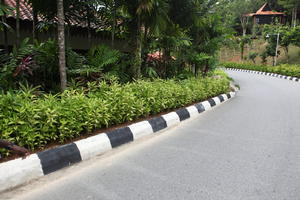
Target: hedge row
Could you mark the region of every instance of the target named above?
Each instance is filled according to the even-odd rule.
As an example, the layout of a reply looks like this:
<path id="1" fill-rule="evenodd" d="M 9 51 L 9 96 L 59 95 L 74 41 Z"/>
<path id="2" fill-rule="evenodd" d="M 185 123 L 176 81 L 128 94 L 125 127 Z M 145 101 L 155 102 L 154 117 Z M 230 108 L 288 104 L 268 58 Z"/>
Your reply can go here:
<path id="1" fill-rule="evenodd" d="M 277 66 L 273 66 L 257 65 L 250 64 L 236 63 L 224 63 L 220 65 L 226 68 L 231 68 L 240 69 L 253 70 L 257 71 L 274 73 L 282 75 L 291 76 L 300 78 L 300 66 L 294 65 L 289 65 L 285 64 Z"/>
<path id="2" fill-rule="evenodd" d="M 203 100 L 229 91 L 229 82 L 227 77 L 221 76 L 223 78 L 191 78 L 183 81 L 169 80 L 141 81 L 124 85 L 120 85 L 116 83 L 108 84 L 104 82 L 96 84 L 94 83 L 90 84 L 88 88 L 84 88 L 73 90 L 68 90 L 63 93 L 58 95 L 44 94 L 39 94 L 33 91 L 26 91 L 10 92 L 0 95 L 0 127 L 1 139 L 5 139 L 26 147 L 32 150 L 41 148 L 48 143 L 53 141 L 64 142 L 69 139 L 77 137 L 81 134 L 112 125 L 134 120 L 140 117 L 158 113 L 165 110 L 177 108 L 190 103 Z"/>

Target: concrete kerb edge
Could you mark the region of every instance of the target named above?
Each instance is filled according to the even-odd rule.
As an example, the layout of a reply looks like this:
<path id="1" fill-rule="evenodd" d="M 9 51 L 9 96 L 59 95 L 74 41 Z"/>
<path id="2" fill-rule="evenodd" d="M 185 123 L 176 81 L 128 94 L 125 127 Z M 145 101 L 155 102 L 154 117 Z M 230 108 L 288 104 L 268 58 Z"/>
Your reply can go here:
<path id="1" fill-rule="evenodd" d="M 250 70 L 239 69 L 233 68 L 225 68 L 225 70 L 237 71 L 241 72 L 245 72 L 257 74 L 269 76 L 273 77 L 280 78 L 293 81 L 296 82 L 300 82 L 300 78 L 289 76 L 273 73 L 265 72 Z"/>
<path id="2" fill-rule="evenodd" d="M 169 128 L 179 124 L 183 121 L 194 118 L 200 114 L 206 112 L 214 107 L 223 103 L 234 97 L 237 91 L 219 95 L 206 101 L 205 101 L 154 118 L 140 122 L 105 133 L 101 133 L 91 137 L 52 149 L 47 150 L 31 155 L 25 159 L 17 159 L 0 164 L 0 192 L 6 191 L 27 183 L 31 181 L 74 164 L 103 154 L 113 148 L 132 141 L 137 140 L 145 136 L 167 130 Z"/>

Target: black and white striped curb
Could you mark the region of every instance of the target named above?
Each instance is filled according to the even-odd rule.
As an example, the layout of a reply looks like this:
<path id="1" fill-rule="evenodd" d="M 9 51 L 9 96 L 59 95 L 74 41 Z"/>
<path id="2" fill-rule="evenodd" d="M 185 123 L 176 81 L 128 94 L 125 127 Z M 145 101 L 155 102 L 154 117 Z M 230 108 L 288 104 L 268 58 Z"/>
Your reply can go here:
<path id="1" fill-rule="evenodd" d="M 223 94 L 200 103 L 168 113 L 164 115 L 130 125 L 126 127 L 120 128 L 106 133 L 102 133 L 98 135 L 56 148 L 33 154 L 25 159 L 17 159 L 0 164 L 0 192 L 7 190 L 43 176 L 59 170 L 63 168 L 104 153 L 123 144 L 133 141 L 148 135 L 153 134 L 179 124 L 181 122 L 187 119 L 192 118 L 226 101 L 235 96 L 236 92 L 231 92 L 227 94 Z"/>
<path id="2" fill-rule="evenodd" d="M 246 72 L 255 74 L 259 74 L 268 76 L 280 78 L 289 80 L 297 82 L 300 82 L 300 78 L 289 76 L 282 75 L 274 73 L 265 72 L 250 70 L 239 69 L 233 68 L 225 68 L 225 70 L 230 70 L 235 71 Z"/>

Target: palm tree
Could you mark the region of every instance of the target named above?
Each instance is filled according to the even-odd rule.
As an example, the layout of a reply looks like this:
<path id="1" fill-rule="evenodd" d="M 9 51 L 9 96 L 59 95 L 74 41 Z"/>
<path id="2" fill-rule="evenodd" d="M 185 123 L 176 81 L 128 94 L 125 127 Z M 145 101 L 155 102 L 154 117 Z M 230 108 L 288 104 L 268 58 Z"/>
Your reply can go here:
<path id="1" fill-rule="evenodd" d="M 64 9 L 63 0 L 57 0 L 57 10 L 58 28 L 58 38 L 59 56 L 59 67 L 60 75 L 61 91 L 63 91 L 66 89 L 67 85 L 66 65 L 65 46 L 65 37 L 64 22 L 65 24 L 64 15 Z"/>
<path id="2" fill-rule="evenodd" d="M 128 24 L 132 46 L 133 46 L 133 61 L 131 70 L 132 76 L 135 80 L 141 77 L 142 52 L 143 32 L 147 31 L 146 27 L 153 30 L 153 24 L 158 23 L 155 19 L 163 19 L 154 16 L 159 13 L 155 13 L 157 7 L 161 6 L 161 4 L 166 2 L 166 0 L 132 0 L 128 1 L 122 2 L 125 7 L 126 7 L 127 11 L 131 17 Z M 152 20 L 152 24 L 147 24 L 147 23 Z M 150 25 L 148 26 L 145 25 Z"/>

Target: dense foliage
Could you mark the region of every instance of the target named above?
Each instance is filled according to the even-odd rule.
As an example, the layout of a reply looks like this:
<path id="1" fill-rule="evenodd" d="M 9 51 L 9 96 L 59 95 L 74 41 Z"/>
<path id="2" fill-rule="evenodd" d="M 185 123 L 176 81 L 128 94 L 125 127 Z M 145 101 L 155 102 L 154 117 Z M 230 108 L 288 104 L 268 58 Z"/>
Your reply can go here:
<path id="1" fill-rule="evenodd" d="M 289 55 L 288 57 L 289 50 L 289 46 L 292 45 L 300 47 L 300 26 L 291 27 L 283 25 L 277 24 L 279 25 L 266 25 L 263 27 L 262 36 L 267 40 L 268 44 L 264 53 L 268 56 L 274 57 L 276 56 L 276 52 L 277 38 L 278 40 L 278 45 L 282 47 L 284 50 L 287 56 L 287 62 L 289 59 Z M 278 50 L 277 54 L 278 54 L 282 53 Z"/>
<path id="2" fill-rule="evenodd" d="M 87 132 L 112 125 L 134 120 L 141 117 L 180 107 L 190 103 L 203 100 L 229 91 L 229 80 L 223 72 L 219 72 L 213 76 L 204 78 L 191 78 L 184 80 L 166 80 L 158 79 L 151 81 L 140 80 L 136 82 L 123 85 L 113 81 L 109 84 L 103 81 L 99 83 L 91 82 L 88 87 L 78 87 L 75 89 L 69 89 L 60 94 L 54 95 L 41 93 L 35 88 L 26 87 L 22 86 L 22 90 L 8 92 L 0 94 L 0 122 L 1 138 L 15 142 L 32 150 L 40 148 L 49 143 L 54 141 L 63 142 Z"/>
<path id="3" fill-rule="evenodd" d="M 300 66 L 283 64 L 284 65 L 274 66 L 259 65 L 240 63 L 222 63 L 221 65 L 222 67 L 238 69 L 252 70 L 257 71 L 273 73 L 289 76 L 296 77 L 300 78 Z"/>
<path id="4" fill-rule="evenodd" d="M 45 91 L 57 92 L 57 86 L 73 78 L 82 80 L 82 75 L 86 75 L 86 80 L 93 80 L 107 73 L 123 77 L 125 81 L 131 81 L 146 77 L 172 78 L 188 71 L 197 74 L 205 75 L 216 67 L 218 51 L 228 31 L 223 26 L 221 16 L 213 10 L 218 1 L 198 0 L 133 0 L 129 1 L 121 0 L 93 0 L 89 1 L 77 0 L 65 0 L 57 6 L 60 1 L 46 0 L 25 0 L 33 9 L 34 18 L 32 39 L 25 41 L 33 46 L 25 55 L 21 52 L 31 45 L 16 45 L 13 52 L 19 57 L 10 63 L 0 63 L 0 69 L 9 67 L 10 72 L 15 72 L 25 59 L 26 66 L 36 64 L 37 53 L 34 41 L 38 39 L 43 49 L 44 44 L 49 47 L 49 41 L 53 41 L 52 52 L 42 62 L 46 63 L 44 69 L 50 69 L 40 78 L 33 76 L 22 76 L 22 80 L 36 85 L 40 84 Z M 66 31 L 61 31 L 68 35 L 74 27 L 80 27 L 87 32 L 86 41 L 90 46 L 89 54 L 76 56 L 72 50 L 72 43 L 66 42 L 69 45 L 66 52 L 66 67 L 64 63 L 63 47 L 65 42 L 53 42 L 59 38 L 56 34 L 49 34 L 48 40 L 40 39 L 37 32 L 56 32 L 59 19 L 64 20 Z M 110 47 L 94 46 L 91 35 L 95 37 L 111 37 Z M 9 88 L 16 88 L 19 84 L 18 79 L 6 73 L 7 77 L 0 79 L 0 83 L 9 79 L 2 87 Z M 130 48 L 123 55 L 116 51 L 115 40 L 122 40 L 128 42 Z M 64 16 L 58 16 L 58 9 L 61 5 L 64 7 Z M 68 65 L 69 61 L 80 61 L 82 66 Z M 154 53 L 159 53 L 161 56 L 149 60 Z M 21 44 L 20 38 L 16 38 L 17 44 Z M 42 81 L 44 75 L 50 79 Z M 0 8 L 0 16 L 5 17 Z M 66 77 L 64 71 L 69 72 Z M 79 56 L 86 57 L 80 60 Z M 74 54 L 76 59 L 71 59 Z M 43 20 L 37 20 L 39 16 Z M 4 36 L 8 31 L 4 30 Z M 51 63 L 51 67 L 45 67 Z M 65 80 L 59 79 L 63 76 Z M 58 55 L 63 56 L 58 59 Z"/>

